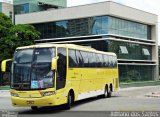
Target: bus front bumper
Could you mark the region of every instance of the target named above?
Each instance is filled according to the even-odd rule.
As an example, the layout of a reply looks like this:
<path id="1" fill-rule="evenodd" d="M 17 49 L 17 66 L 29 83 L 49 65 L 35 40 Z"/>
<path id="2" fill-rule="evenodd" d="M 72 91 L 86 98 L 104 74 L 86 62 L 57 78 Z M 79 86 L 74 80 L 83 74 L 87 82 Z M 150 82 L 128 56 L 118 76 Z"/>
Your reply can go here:
<path id="1" fill-rule="evenodd" d="M 12 101 L 12 105 L 15 106 L 20 106 L 18 107 L 23 106 L 30 106 L 28 107 L 35 106 L 52 106 L 56 105 L 56 101 L 54 100 L 56 100 L 56 96 L 49 96 L 38 98 L 28 98 L 14 97 L 12 95 L 11 99 Z"/>

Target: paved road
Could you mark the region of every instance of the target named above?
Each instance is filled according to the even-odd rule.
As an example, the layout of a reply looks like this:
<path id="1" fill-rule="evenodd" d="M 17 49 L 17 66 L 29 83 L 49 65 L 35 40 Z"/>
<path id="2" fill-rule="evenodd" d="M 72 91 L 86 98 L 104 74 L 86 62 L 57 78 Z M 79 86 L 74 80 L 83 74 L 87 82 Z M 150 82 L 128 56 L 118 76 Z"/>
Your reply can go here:
<path id="1" fill-rule="evenodd" d="M 92 98 L 76 102 L 72 108 L 68 111 L 63 110 L 63 106 L 53 107 L 44 107 L 39 109 L 41 110 L 37 111 L 32 111 L 30 108 L 26 107 L 16 108 L 18 107 L 12 107 L 11 104 L 10 97 L 0 97 L 0 110 L 5 110 L 17 112 L 22 116 L 19 117 L 26 115 L 26 116 L 30 116 L 34 115 L 34 117 L 36 116 L 41 117 L 50 115 L 55 117 L 59 117 L 61 114 L 62 116 L 66 115 L 70 116 L 70 113 L 73 117 L 75 113 L 76 116 L 78 112 L 79 113 L 82 113 L 82 110 L 84 115 L 85 111 L 87 114 L 87 112 L 91 114 L 90 116 L 94 116 L 99 113 L 103 114 L 102 113 L 101 111 L 146 111 L 160 111 L 160 98 L 150 97 L 146 97 L 145 95 L 149 93 L 158 91 L 160 90 L 160 86 L 149 86 L 147 87 L 129 88 L 121 89 L 120 91 L 113 93 L 113 97 L 109 98 Z M 94 111 L 100 111 L 95 113 Z M 66 113 L 67 111 L 67 115 Z"/>

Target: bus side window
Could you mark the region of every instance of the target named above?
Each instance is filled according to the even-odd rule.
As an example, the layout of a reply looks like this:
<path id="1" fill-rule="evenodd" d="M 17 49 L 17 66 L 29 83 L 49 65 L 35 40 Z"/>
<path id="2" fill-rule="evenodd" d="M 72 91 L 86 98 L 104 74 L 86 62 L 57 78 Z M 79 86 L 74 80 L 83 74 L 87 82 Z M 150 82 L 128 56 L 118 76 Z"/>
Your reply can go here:
<path id="1" fill-rule="evenodd" d="M 112 60 L 113 68 L 115 68 L 115 58 L 116 57 L 112 56 Z"/>
<path id="2" fill-rule="evenodd" d="M 84 65 L 84 67 L 88 67 L 89 65 L 88 56 L 87 52 L 81 51 L 80 52 L 81 54 L 83 59 Z"/>
<path id="3" fill-rule="evenodd" d="M 117 61 L 116 56 L 112 57 L 114 58 L 114 68 L 118 67 L 117 66 Z"/>
<path id="4" fill-rule="evenodd" d="M 106 65 L 105 59 L 105 55 L 102 55 L 103 60 L 103 64 L 102 65 L 104 69 L 105 67 L 105 63 Z"/>
<path id="5" fill-rule="evenodd" d="M 68 50 L 69 63 L 69 67 L 72 68 L 77 68 L 78 66 L 78 61 L 76 55 L 76 51 L 71 49 Z"/>
<path id="6" fill-rule="evenodd" d="M 58 56 L 59 58 L 57 64 L 57 72 L 56 85 L 56 89 L 60 89 L 65 87 L 66 81 L 66 67 L 67 69 L 66 63 L 67 59 L 66 58 L 66 48 L 58 48 Z"/>
<path id="7" fill-rule="evenodd" d="M 96 57 L 97 67 L 101 67 L 101 62 L 99 56 L 99 54 L 96 54 Z"/>
<path id="8" fill-rule="evenodd" d="M 98 54 L 99 61 L 98 65 L 99 63 L 99 67 L 103 67 L 103 61 L 104 63 L 102 54 Z"/>
<path id="9" fill-rule="evenodd" d="M 88 67 L 92 68 L 93 66 L 93 60 L 92 53 L 88 52 L 89 65 Z"/>
<path id="10" fill-rule="evenodd" d="M 81 67 L 79 68 L 83 67 L 84 63 L 82 58 L 82 54 L 81 56 L 80 51 L 76 50 L 76 55 L 78 63 L 78 67 Z"/>
<path id="11" fill-rule="evenodd" d="M 117 57 L 115 57 L 115 67 L 119 66 L 118 65 Z"/>
<path id="12" fill-rule="evenodd" d="M 97 67 L 96 54 L 94 53 L 92 53 L 93 66 L 93 67 Z"/>
<path id="13" fill-rule="evenodd" d="M 113 56 L 111 56 L 111 67 L 114 68 L 115 66 L 115 57 Z"/>
<path id="14" fill-rule="evenodd" d="M 109 67 L 109 62 L 108 59 L 109 61 L 109 56 L 107 55 L 103 55 L 104 61 L 104 67 L 107 68 Z"/>
<path id="15" fill-rule="evenodd" d="M 109 68 L 112 68 L 112 57 L 110 56 L 108 56 L 109 60 L 108 58 L 109 62 L 109 66 L 108 64 Z"/>

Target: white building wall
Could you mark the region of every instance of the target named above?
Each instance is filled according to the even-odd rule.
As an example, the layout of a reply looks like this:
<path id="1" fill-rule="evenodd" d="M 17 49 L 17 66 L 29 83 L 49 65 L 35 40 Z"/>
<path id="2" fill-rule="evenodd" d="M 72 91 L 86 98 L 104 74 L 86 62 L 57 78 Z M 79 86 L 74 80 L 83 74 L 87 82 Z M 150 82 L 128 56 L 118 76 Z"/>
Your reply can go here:
<path id="1" fill-rule="evenodd" d="M 12 13 L 12 22 L 13 20 L 13 16 L 14 18 L 13 11 L 13 4 L 7 3 L 2 2 L 2 13 L 3 13 L 8 16 L 10 17 L 10 13 Z"/>
<path id="2" fill-rule="evenodd" d="M 155 25 L 155 24 L 157 20 L 157 15 L 146 12 L 136 9 L 123 5 L 117 4 L 119 3 L 109 2 L 105 2 L 103 3 L 99 3 L 87 5 L 78 6 L 74 7 L 66 8 L 55 10 L 51 10 L 40 12 L 31 13 L 27 14 L 16 15 L 15 20 L 16 24 L 28 24 L 46 22 L 63 20 L 80 18 L 94 16 L 110 15 L 126 19 L 143 23 Z"/>

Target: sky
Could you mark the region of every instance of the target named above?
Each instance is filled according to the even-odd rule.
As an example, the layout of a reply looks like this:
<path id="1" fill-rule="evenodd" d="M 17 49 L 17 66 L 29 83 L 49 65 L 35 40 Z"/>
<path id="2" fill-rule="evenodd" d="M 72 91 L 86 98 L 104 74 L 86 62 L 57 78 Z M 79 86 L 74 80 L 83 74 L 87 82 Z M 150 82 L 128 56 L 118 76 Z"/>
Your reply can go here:
<path id="1" fill-rule="evenodd" d="M 158 31 L 159 35 L 158 39 L 158 43 L 160 46 L 160 0 L 68 0 L 67 2 L 68 7 L 81 5 L 95 3 L 107 1 L 112 1 L 120 3 L 125 5 L 130 6 L 134 8 L 135 8 L 146 11 L 152 13 L 157 14 L 158 16 L 158 26 L 159 30 Z"/>

